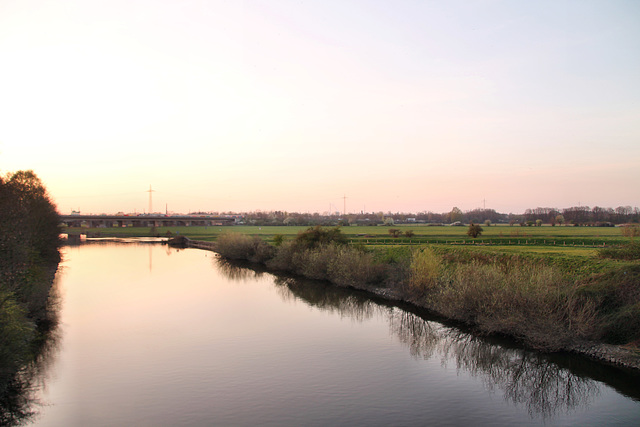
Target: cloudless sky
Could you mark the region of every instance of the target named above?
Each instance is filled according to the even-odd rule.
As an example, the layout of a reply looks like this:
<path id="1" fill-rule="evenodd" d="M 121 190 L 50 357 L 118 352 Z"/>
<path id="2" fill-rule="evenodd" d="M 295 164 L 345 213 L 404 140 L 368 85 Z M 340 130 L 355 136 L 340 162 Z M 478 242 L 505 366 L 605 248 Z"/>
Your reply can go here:
<path id="1" fill-rule="evenodd" d="M 526 208 L 547 207 L 640 205 L 640 0 L 473 1 L 275 0 L 220 1 L 112 0 L 0 0 L 0 173 L 32 168 L 45 184 L 62 214 L 78 208 L 84 213 L 148 211 L 148 188 L 152 184 L 154 211 L 239 211 L 270 210 L 323 212 L 342 209 L 346 194 L 347 211 L 444 212 L 455 206 L 465 210 L 486 206 L 501 212 L 523 212 Z"/>

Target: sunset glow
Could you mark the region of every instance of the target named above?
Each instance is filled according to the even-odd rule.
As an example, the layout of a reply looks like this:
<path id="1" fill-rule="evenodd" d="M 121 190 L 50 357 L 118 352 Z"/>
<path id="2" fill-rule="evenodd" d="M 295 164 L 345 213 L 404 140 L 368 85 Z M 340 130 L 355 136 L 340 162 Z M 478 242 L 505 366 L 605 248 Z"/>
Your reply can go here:
<path id="1" fill-rule="evenodd" d="M 444 212 L 455 206 L 465 210 L 484 206 L 503 212 L 519 212 L 539 206 L 562 207 L 582 205 L 611 207 L 640 204 L 640 3 L 636 1 L 252 1 L 4 1 L 0 3 L 0 173 L 32 168 L 43 181 L 61 213 L 141 212 L 148 208 L 148 188 L 152 184 L 154 210 L 165 212 L 270 210 L 324 212 L 347 203 L 347 211 Z"/>

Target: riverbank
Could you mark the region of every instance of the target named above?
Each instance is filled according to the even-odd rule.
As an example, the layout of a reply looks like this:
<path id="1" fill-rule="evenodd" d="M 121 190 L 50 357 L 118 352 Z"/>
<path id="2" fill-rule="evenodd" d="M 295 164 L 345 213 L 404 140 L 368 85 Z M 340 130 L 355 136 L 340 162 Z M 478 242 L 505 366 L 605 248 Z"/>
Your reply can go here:
<path id="1" fill-rule="evenodd" d="M 593 339 L 621 325 L 610 324 L 616 321 L 618 313 L 610 313 L 612 295 L 620 289 L 594 291 L 606 280 L 583 281 L 572 283 L 552 268 L 514 257 L 480 257 L 472 253 L 435 253 L 416 248 L 399 250 L 370 251 L 346 246 L 321 245 L 316 247 L 296 246 L 292 243 L 276 246 L 267 245 L 255 236 L 232 235 L 220 240 L 217 245 L 183 239 L 185 246 L 213 250 L 230 259 L 244 259 L 265 264 L 271 271 L 282 271 L 316 279 L 327 280 L 337 285 L 368 291 L 382 298 L 409 303 L 470 326 L 479 333 L 511 336 L 529 347 L 548 352 L 564 351 L 577 353 L 607 364 L 640 371 L 640 352 L 634 343 L 625 341 L 622 346 Z M 635 277 L 623 287 L 627 294 L 638 287 Z M 517 279 L 508 279 L 501 271 L 514 275 Z M 495 285 L 487 287 L 482 283 L 493 280 Z M 623 331 L 627 340 L 630 331 Z M 528 282 L 521 288 L 519 282 Z"/>
<path id="2" fill-rule="evenodd" d="M 583 341 L 558 350 L 578 354 L 598 362 L 635 371 L 640 375 L 640 348 L 633 346 L 614 345 L 590 341 Z M 385 288 L 367 289 L 366 290 L 381 298 L 392 301 L 412 304 L 422 308 L 429 308 L 408 300 L 399 292 Z"/>
<path id="3" fill-rule="evenodd" d="M 32 171 L 20 171 L 0 178 L 0 425 L 15 424 L 29 417 L 29 404 L 24 400 L 22 391 L 29 389 L 30 367 L 37 363 L 38 358 L 50 332 L 57 323 L 56 299 L 51 297 L 52 287 L 60 258 L 59 249 L 59 217 L 41 182 Z"/>

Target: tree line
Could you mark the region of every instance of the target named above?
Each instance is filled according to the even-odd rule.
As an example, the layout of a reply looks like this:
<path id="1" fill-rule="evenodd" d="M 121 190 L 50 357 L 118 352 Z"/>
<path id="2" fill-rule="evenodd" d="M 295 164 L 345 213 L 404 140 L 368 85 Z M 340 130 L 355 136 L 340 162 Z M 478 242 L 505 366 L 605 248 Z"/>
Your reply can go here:
<path id="1" fill-rule="evenodd" d="M 258 211 L 232 214 L 242 215 L 245 223 L 252 225 L 286 225 L 311 226 L 320 225 L 324 226 L 347 225 L 390 225 L 406 223 L 443 224 L 461 223 L 488 224 L 533 225 L 547 224 L 556 225 L 603 226 L 640 222 L 640 207 L 622 206 L 613 208 L 578 206 L 566 208 L 539 208 L 526 209 L 524 213 L 501 213 L 491 209 L 476 209 L 463 211 L 457 207 L 453 207 L 450 212 L 438 213 L 426 211 L 416 213 L 392 212 L 351 213 L 345 215 L 337 214 L 303 213 L 280 211 Z"/>
<path id="2" fill-rule="evenodd" d="M 60 220 L 55 206 L 51 201 L 43 184 L 32 171 L 20 171 L 0 177 L 0 416 L 0 424 L 11 421 L 16 415 L 13 409 L 14 403 L 6 394 L 15 387 L 16 373 L 26 364 L 35 358 L 39 340 L 52 326 L 55 321 L 53 312 L 49 310 L 48 302 L 54 274 L 60 260 L 59 249 Z"/>

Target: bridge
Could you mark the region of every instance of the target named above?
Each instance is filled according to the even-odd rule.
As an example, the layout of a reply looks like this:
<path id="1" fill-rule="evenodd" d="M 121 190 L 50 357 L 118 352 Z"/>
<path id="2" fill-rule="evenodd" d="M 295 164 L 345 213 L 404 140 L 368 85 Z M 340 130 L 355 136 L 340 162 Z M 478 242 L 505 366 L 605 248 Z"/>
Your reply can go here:
<path id="1" fill-rule="evenodd" d="M 129 215 L 90 215 L 72 214 L 60 216 L 62 224 L 68 227 L 109 228 L 114 227 L 157 227 L 180 226 L 211 226 L 232 225 L 239 221 L 241 217 L 233 216 L 193 215 L 171 215 L 151 214 Z"/>

